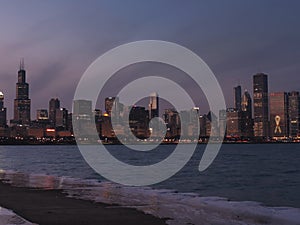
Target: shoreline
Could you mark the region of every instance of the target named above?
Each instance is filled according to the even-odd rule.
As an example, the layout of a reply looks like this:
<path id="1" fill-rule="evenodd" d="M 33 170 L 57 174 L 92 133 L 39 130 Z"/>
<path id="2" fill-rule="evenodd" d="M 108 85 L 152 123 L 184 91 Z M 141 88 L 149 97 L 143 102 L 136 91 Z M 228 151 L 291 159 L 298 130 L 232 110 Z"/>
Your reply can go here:
<path id="1" fill-rule="evenodd" d="M 194 193 L 178 193 L 175 191 L 164 189 L 154 189 L 147 187 L 134 187 L 124 186 L 109 182 L 99 182 L 95 180 L 89 180 L 67 177 L 57 177 L 49 175 L 35 174 L 25 174 L 20 172 L 6 171 L 2 171 L 0 178 L 0 206 L 11 210 L 28 221 L 40 225 L 64 225 L 68 224 L 77 225 L 101 224 L 110 225 L 125 224 L 158 225 L 162 224 L 177 225 L 186 225 L 191 224 L 200 225 L 213 224 L 211 225 L 244 224 L 255 225 L 270 224 L 277 225 L 288 224 L 293 225 L 299 224 L 300 218 L 300 209 L 280 206 L 276 207 L 272 207 L 266 206 L 259 202 L 247 201 L 232 201 L 226 198 L 210 196 L 204 197 Z"/>
<path id="2" fill-rule="evenodd" d="M 49 142 L 45 143 L 41 142 L 30 142 L 24 141 L 14 142 L 1 142 L 0 140 L 0 146 L 17 146 L 28 145 L 33 146 L 54 145 L 59 145 L 57 146 L 66 145 L 72 145 L 76 146 L 78 144 L 74 141 L 75 142 Z M 210 144 L 220 144 L 231 145 L 229 144 L 238 145 L 261 144 L 300 144 L 300 142 L 283 142 L 279 141 L 275 142 L 274 141 L 262 142 L 248 141 L 250 142 L 234 142 L 226 141 L 221 143 L 219 142 L 213 142 Z M 149 145 L 158 144 L 157 142 L 139 142 L 137 143 L 125 143 L 130 145 L 132 144 L 137 145 Z M 205 145 L 209 144 L 206 142 L 197 142 L 199 143 L 191 142 L 182 142 L 179 144 L 190 144 Z M 123 145 L 122 143 L 118 142 L 113 142 L 105 143 L 107 142 L 102 142 L 103 145 Z M 159 144 L 161 145 L 176 145 L 180 143 L 176 142 L 163 142 Z M 91 145 L 98 144 L 100 143 L 79 143 L 82 145 Z"/>
<path id="3" fill-rule="evenodd" d="M 64 225 L 68 224 L 77 225 L 92 225 L 97 224 L 114 225 L 118 225 L 122 224 L 127 225 L 137 224 L 146 225 L 165 225 L 165 219 L 157 218 L 149 214 L 144 213 L 135 209 L 123 207 L 117 205 L 113 205 L 93 202 L 88 200 L 77 199 L 69 197 L 59 189 L 47 190 L 25 187 L 15 187 L 0 181 L 0 206 L 13 211 L 13 212 L 30 222 L 42 225 Z"/>

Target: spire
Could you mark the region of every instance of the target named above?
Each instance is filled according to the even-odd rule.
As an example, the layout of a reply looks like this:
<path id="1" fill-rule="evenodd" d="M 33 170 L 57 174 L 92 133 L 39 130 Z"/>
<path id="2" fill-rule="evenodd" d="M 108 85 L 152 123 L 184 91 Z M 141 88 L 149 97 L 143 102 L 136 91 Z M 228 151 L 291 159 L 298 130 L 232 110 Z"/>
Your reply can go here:
<path id="1" fill-rule="evenodd" d="M 21 58 L 20 63 L 20 70 L 24 70 L 25 69 L 24 58 Z"/>

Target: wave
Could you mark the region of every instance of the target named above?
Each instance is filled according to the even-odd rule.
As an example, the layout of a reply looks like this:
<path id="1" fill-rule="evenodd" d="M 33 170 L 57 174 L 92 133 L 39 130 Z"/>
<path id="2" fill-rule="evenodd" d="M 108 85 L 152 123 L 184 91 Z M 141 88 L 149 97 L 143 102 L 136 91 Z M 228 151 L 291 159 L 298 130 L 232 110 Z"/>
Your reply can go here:
<path id="1" fill-rule="evenodd" d="M 248 225 L 271 224 L 277 225 L 288 224 L 293 225 L 300 224 L 300 209 L 289 207 L 267 207 L 258 202 L 242 201 L 244 202 L 230 201 L 226 198 L 216 197 L 202 197 L 194 193 L 179 193 L 173 190 L 165 189 L 155 189 L 148 187 L 133 187 L 125 186 L 106 181 L 90 180 L 67 177 L 59 177 L 42 174 L 28 174 L 20 172 L 0 170 L 0 180 L 14 186 L 35 188 L 48 189 L 60 189 L 70 197 L 75 198 L 110 204 L 114 207 L 125 207 L 134 208 L 148 214 L 161 218 L 168 218 L 167 223 L 170 225 L 183 225 L 192 224 L 196 225 L 209 224 L 214 224 L 223 225 L 234 224 Z"/>

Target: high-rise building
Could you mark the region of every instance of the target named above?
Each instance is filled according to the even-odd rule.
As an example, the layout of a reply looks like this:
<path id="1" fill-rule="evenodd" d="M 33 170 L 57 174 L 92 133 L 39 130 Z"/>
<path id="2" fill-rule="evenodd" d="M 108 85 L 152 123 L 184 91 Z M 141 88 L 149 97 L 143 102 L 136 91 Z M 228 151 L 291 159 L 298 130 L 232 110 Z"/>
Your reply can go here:
<path id="1" fill-rule="evenodd" d="M 37 111 L 37 120 L 39 121 L 43 120 L 41 121 L 47 120 L 49 119 L 48 114 L 48 110 L 46 109 L 40 109 L 38 110 Z"/>
<path id="2" fill-rule="evenodd" d="M 68 113 L 68 117 L 67 122 L 68 131 L 72 132 L 70 133 L 73 134 L 73 127 L 72 118 L 73 114 L 72 113 Z"/>
<path id="3" fill-rule="evenodd" d="M 226 131 L 227 119 L 227 114 L 225 109 L 221 110 L 219 112 L 219 127 L 220 135 L 222 134 L 226 135 Z"/>
<path id="4" fill-rule="evenodd" d="M 241 111 L 238 110 L 234 108 L 228 108 L 226 112 L 227 122 L 226 131 L 226 135 L 229 137 L 240 137 L 241 135 Z"/>
<path id="5" fill-rule="evenodd" d="M 149 114 L 148 110 L 145 109 L 145 107 L 135 106 L 133 106 L 130 111 L 129 118 L 129 125 L 131 130 L 136 137 L 141 138 L 143 139 L 148 137 L 149 127 Z"/>
<path id="6" fill-rule="evenodd" d="M 155 92 L 151 94 L 150 93 L 149 100 L 150 100 L 149 103 L 149 118 L 151 119 L 155 117 L 158 117 L 159 115 L 159 97 L 157 93 Z"/>
<path id="7" fill-rule="evenodd" d="M 246 89 L 242 97 L 241 110 L 248 113 L 250 118 L 252 118 L 252 100 L 250 95 L 248 91 Z"/>
<path id="8" fill-rule="evenodd" d="M 73 115 L 72 113 L 73 129 L 74 133 L 80 136 L 86 136 L 84 137 L 92 136 L 90 135 L 95 136 L 95 133 L 98 131 L 93 129 L 97 128 L 95 126 L 95 119 L 92 108 L 92 101 L 88 100 L 74 100 L 73 105 Z"/>
<path id="9" fill-rule="evenodd" d="M 0 127 L 6 127 L 7 125 L 7 119 L 6 121 L 7 117 L 6 108 L 4 106 L 4 95 L 0 90 Z"/>
<path id="10" fill-rule="evenodd" d="M 64 108 L 58 108 L 60 109 L 56 109 L 56 114 L 55 112 L 56 116 L 55 120 L 56 124 L 55 122 L 56 129 L 57 128 L 61 130 L 67 130 L 68 128 L 68 110 Z"/>
<path id="11" fill-rule="evenodd" d="M 18 80 L 16 84 L 16 98 L 14 101 L 14 116 L 13 123 L 18 124 L 25 125 L 29 125 L 30 123 L 30 119 L 31 101 L 29 98 L 29 85 L 26 81 L 26 73 L 24 65 L 24 60 L 22 59 L 20 63 L 20 67 L 18 73 Z"/>
<path id="12" fill-rule="evenodd" d="M 205 137 L 210 135 L 208 134 L 207 133 L 207 124 L 209 124 L 208 119 L 206 114 L 202 115 L 199 116 L 200 130 L 200 137 Z"/>
<path id="13" fill-rule="evenodd" d="M 73 115 L 79 116 L 78 115 L 85 117 L 92 117 L 92 111 L 93 113 L 92 106 L 92 101 L 88 100 L 74 100 L 73 107 Z"/>
<path id="14" fill-rule="evenodd" d="M 164 115 L 164 122 L 165 122 L 167 127 L 167 131 L 166 136 L 169 138 L 175 138 L 180 136 L 180 127 L 181 129 L 180 122 L 180 117 L 178 112 L 174 109 L 165 109 L 164 112 L 163 117 Z"/>
<path id="15" fill-rule="evenodd" d="M 271 137 L 276 138 L 285 138 L 289 136 L 288 133 L 289 129 L 288 128 L 288 98 L 287 93 L 283 92 L 276 92 L 270 94 L 270 133 Z"/>
<path id="16" fill-rule="evenodd" d="M 105 110 L 107 114 L 111 117 L 113 116 L 114 117 L 114 121 L 117 122 L 119 121 L 122 110 L 123 112 L 124 106 L 123 104 L 119 102 L 119 98 L 117 97 L 108 97 L 106 98 L 105 99 Z"/>
<path id="17" fill-rule="evenodd" d="M 49 120 L 50 124 L 54 127 L 56 126 L 56 110 L 60 108 L 60 100 L 57 98 L 52 98 L 51 100 L 50 98 L 49 105 Z"/>
<path id="18" fill-rule="evenodd" d="M 252 109 L 252 102 L 250 94 L 249 95 L 248 91 L 245 91 L 242 97 L 241 110 L 241 118 L 242 116 L 241 123 L 241 136 L 246 137 L 253 137 L 253 128 Z"/>
<path id="19" fill-rule="evenodd" d="M 294 91 L 288 94 L 288 108 L 289 126 L 289 136 L 293 138 L 300 136 L 300 97 L 299 92 Z"/>
<path id="20" fill-rule="evenodd" d="M 234 87 L 234 99 L 235 109 L 239 110 L 240 112 L 241 108 L 242 98 L 241 86 L 239 85 L 236 87 Z"/>
<path id="21" fill-rule="evenodd" d="M 191 110 L 183 111 L 180 112 L 181 128 L 181 134 L 184 136 L 188 137 L 189 139 L 192 138 L 194 139 L 199 138 L 199 130 L 200 132 L 199 121 L 200 111 L 199 107 L 193 107 Z"/>
<path id="22" fill-rule="evenodd" d="M 93 115 L 95 119 L 96 128 L 98 133 L 101 134 L 101 126 L 102 114 L 102 110 L 98 109 L 96 109 L 93 111 Z"/>
<path id="23" fill-rule="evenodd" d="M 115 101 L 118 101 L 118 98 L 114 97 L 106 97 L 105 100 L 105 110 L 108 115 L 111 116 L 111 114 L 113 107 Z M 115 106 L 117 105 L 115 102 Z"/>
<path id="24" fill-rule="evenodd" d="M 259 73 L 253 76 L 253 90 L 254 112 L 254 136 L 260 138 L 267 138 L 269 135 L 269 109 L 268 102 L 269 104 L 268 97 L 268 78 L 267 74 Z"/>
<path id="25" fill-rule="evenodd" d="M 219 129 L 217 116 L 211 111 L 209 111 L 206 117 L 206 126 L 205 124 L 206 130 L 206 135 L 209 136 L 214 137 L 218 137 L 219 135 Z M 201 130 L 201 123 L 200 125 L 200 132 Z"/>

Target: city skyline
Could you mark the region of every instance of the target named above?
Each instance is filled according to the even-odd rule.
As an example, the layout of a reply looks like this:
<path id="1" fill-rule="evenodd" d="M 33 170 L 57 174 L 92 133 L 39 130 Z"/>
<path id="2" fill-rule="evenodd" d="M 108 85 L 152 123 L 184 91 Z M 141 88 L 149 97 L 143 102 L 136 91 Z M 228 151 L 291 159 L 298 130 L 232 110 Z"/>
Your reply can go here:
<path id="1" fill-rule="evenodd" d="M 92 104 L 92 100 L 86 99 L 73 99 L 73 107 L 70 112 L 66 108 L 62 107 L 58 98 L 50 98 L 49 103 L 49 109 L 41 108 L 36 111 L 36 119 L 30 118 L 31 102 L 29 95 L 29 88 L 30 84 L 26 82 L 26 72 L 23 59 L 21 59 L 19 69 L 17 73 L 16 94 L 14 101 L 14 118 L 8 123 L 4 101 L 4 93 L 0 93 L 0 128 L 3 137 L 34 137 L 39 138 L 49 136 L 54 136 L 73 137 L 73 121 L 79 122 L 75 129 L 78 130 L 82 125 L 86 130 L 88 136 L 92 130 L 91 122 L 95 121 L 98 133 L 101 138 L 115 138 L 115 128 L 111 125 L 117 123 L 117 131 L 126 136 L 127 132 L 124 126 L 127 122 L 135 136 L 143 139 L 152 133 L 151 120 L 156 117 L 162 117 L 167 128 L 165 139 L 171 138 L 175 140 L 182 135 L 186 137 L 201 137 L 205 139 L 210 136 L 219 140 L 225 135 L 226 140 L 234 139 L 242 141 L 256 140 L 261 141 L 269 141 L 269 137 L 275 140 L 294 139 L 300 139 L 300 95 L 298 89 L 291 92 L 269 92 L 269 82 L 268 75 L 263 73 L 257 73 L 253 75 L 253 102 L 250 94 L 246 89 L 243 93 L 241 85 L 233 87 L 234 93 L 233 103 L 234 107 L 221 108 L 217 116 L 211 110 L 204 114 L 200 112 L 200 108 L 196 106 L 178 111 L 173 108 L 164 108 L 164 114 L 160 110 L 161 100 L 158 92 L 153 92 L 148 96 L 149 104 L 145 107 L 137 104 L 125 105 L 119 101 L 119 97 L 112 96 L 104 98 L 104 110 L 99 109 L 96 104 Z M 199 132 L 197 126 L 199 121 L 201 125 Z"/>
<path id="2" fill-rule="evenodd" d="M 264 83 L 267 85 L 266 96 L 269 100 L 271 93 L 282 92 L 291 93 L 300 91 L 299 89 L 291 90 L 284 90 L 282 91 L 276 90 L 272 92 L 269 91 L 270 85 L 269 86 L 270 80 L 267 78 L 271 75 L 258 72 L 250 76 L 251 78 L 254 77 L 254 81 L 251 82 L 253 86 L 250 86 L 253 91 L 249 93 L 249 90 L 240 84 L 230 87 L 233 89 L 232 93 L 232 98 L 229 105 L 227 104 L 227 108 L 234 108 L 242 111 L 244 94 L 247 93 L 251 98 L 255 100 L 255 77 L 263 75 L 265 79 Z M 23 98 L 29 102 L 30 108 L 32 102 L 29 96 L 29 83 L 26 83 L 27 76 L 27 72 L 25 66 L 24 58 L 21 58 L 19 65 L 19 70 L 16 72 L 17 76 L 16 88 L 18 89 L 17 94 L 15 98 L 13 106 L 14 110 L 13 115 L 10 117 L 6 112 L 7 120 L 8 121 L 12 119 L 11 123 L 14 123 L 16 116 L 18 113 L 16 102 L 18 100 L 18 96 L 21 95 L 23 96 L 19 99 L 24 100 Z M 56 96 L 48 96 L 46 107 L 37 106 L 35 110 L 28 109 L 30 113 L 31 120 L 35 120 L 37 116 L 37 111 L 47 109 L 49 114 L 49 119 L 52 120 L 55 116 L 55 108 L 60 109 L 60 102 L 65 100 Z M 111 105 L 116 98 L 113 96 L 107 96 L 102 99 L 105 101 L 101 101 L 101 99 L 99 96 L 95 109 L 103 110 L 107 112 L 107 101 L 111 101 Z M 155 101 L 150 99 L 156 99 L 156 102 L 158 102 L 158 93 L 154 92 L 153 93 L 149 93 L 150 101 Z M 11 100 L 7 100 L 6 94 L 1 90 L 2 102 L 5 95 L 6 102 L 5 109 L 10 107 L 6 104 Z M 203 111 L 202 105 L 194 105 L 199 108 L 202 114 L 208 113 L 211 110 Z M 169 107 L 167 107 L 166 107 L 161 110 L 157 109 L 157 112 L 155 112 L 155 116 L 163 116 L 157 113 L 162 112 Z M 149 108 L 151 104 L 146 103 L 142 101 L 141 103 L 143 107 Z M 56 102 L 52 102 L 54 109 L 51 110 L 50 108 L 51 100 Z M 253 105 L 253 111 L 255 115 L 255 108 Z M 68 108 L 72 113 L 72 108 Z M 269 115 L 269 111 L 264 114 Z M 20 85 L 22 89 L 20 93 Z M 266 105 L 270 105 L 267 101 Z M 168 102 L 164 104 L 168 106 Z M 66 106 L 62 104 L 64 108 L 65 107 Z M 255 101 L 252 103 L 255 104 Z M 27 121 L 28 123 L 28 117 Z"/>
<path id="3" fill-rule="evenodd" d="M 16 71 L 20 57 L 25 57 L 28 76 L 28 81 L 31 85 L 30 99 L 32 100 L 32 118 L 38 108 L 48 108 L 44 100 L 54 96 L 63 99 L 62 105 L 70 109 L 75 88 L 82 74 L 94 59 L 114 47 L 132 41 L 147 39 L 158 39 L 175 42 L 189 48 L 206 61 L 216 75 L 224 92 L 228 107 L 233 105 L 232 101 L 233 95 L 232 86 L 241 85 L 247 90 L 251 90 L 251 75 L 258 72 L 262 72 L 270 75 L 270 92 L 279 91 L 290 91 L 298 89 L 300 80 L 299 73 L 299 42 L 298 15 L 299 1 L 284 2 L 280 1 L 265 2 L 257 1 L 252 1 L 248 3 L 235 1 L 224 2 L 220 1 L 203 2 L 197 1 L 186 3 L 183 8 L 177 1 L 164 2 L 156 1 L 145 3 L 132 1 L 120 8 L 119 3 L 107 1 L 88 3 L 65 1 L 61 3 L 55 2 L 46 2 L 28 1 L 20 7 L 18 1 L 3 1 L 0 11 L 0 26 L 2 30 L 0 41 L 1 58 L 0 63 L 0 72 L 1 76 L 0 89 L 5 93 L 6 99 L 14 99 L 15 95 L 14 84 Z M 199 90 L 184 79 L 177 78 L 190 88 L 195 97 L 196 105 L 206 101 L 202 95 L 196 96 Z M 13 114 L 13 104 L 6 104 L 8 118 Z M 122 75 L 125 81 L 133 70 L 129 68 Z M 115 96 L 112 90 L 107 90 L 106 96 Z M 178 71 L 166 70 L 179 78 Z M 115 84 L 118 88 L 123 84 L 121 80 Z M 150 71 L 162 72 L 151 67 Z M 147 66 L 143 69 L 149 70 Z"/>
<path id="4" fill-rule="evenodd" d="M 252 96 L 247 88 L 243 89 L 242 85 L 232 86 L 233 92 L 233 97 L 231 100 L 231 104 L 226 106 L 229 108 L 233 108 L 242 111 L 242 107 L 246 107 L 244 102 L 245 94 L 249 95 L 250 99 L 255 99 L 256 92 L 262 92 L 264 96 L 268 100 L 265 100 L 264 107 L 269 107 L 269 99 L 272 93 L 277 93 L 282 92 L 280 91 L 269 92 L 269 74 L 257 73 L 250 76 L 251 78 L 253 75 L 252 88 Z M 29 100 L 29 104 L 31 107 L 31 102 L 29 96 L 29 83 L 26 83 L 27 73 L 25 67 L 24 58 L 21 58 L 19 66 L 19 70 L 17 71 L 16 94 L 14 101 L 14 114 L 11 118 L 13 123 L 14 119 L 19 117 L 18 112 L 19 111 L 17 106 L 16 101 L 21 100 Z M 42 110 L 49 107 L 49 119 L 52 120 L 55 118 L 55 110 L 60 108 L 61 104 L 60 103 L 63 99 L 57 97 L 49 96 L 49 104 L 45 107 L 37 107 L 37 109 L 30 114 L 31 120 L 35 120 L 34 119 L 38 110 Z M 154 116 L 160 116 L 159 112 L 163 112 L 163 110 L 168 109 L 164 107 L 162 111 L 159 110 L 158 103 L 159 93 L 153 92 L 149 94 L 150 104 L 141 102 L 142 106 L 151 109 L 153 106 L 155 110 Z M 118 103 L 120 98 L 113 96 L 107 96 L 103 98 L 104 102 L 102 102 L 103 106 L 101 109 L 108 113 L 110 115 L 111 108 L 115 99 Z M 5 93 L 0 89 L 2 101 L 2 107 Z M 282 91 L 286 93 L 292 92 L 291 93 L 300 91 L 297 89 L 289 91 Z M 100 97 L 95 105 L 98 106 L 101 101 Z M 266 115 L 269 115 L 269 109 L 267 109 Z M 253 104 L 253 110 L 255 115 L 255 108 Z M 200 107 L 201 110 L 201 105 L 195 105 L 196 107 Z M 258 98 L 261 98 L 260 94 L 258 94 Z M 200 113 L 205 113 L 210 111 L 208 108 L 208 111 Z M 28 118 L 26 118 L 26 123 L 28 122 Z M 28 110 L 30 113 L 30 107 Z M 28 115 L 28 112 L 24 113 Z M 264 116 L 268 118 L 270 116 Z M 255 101 L 252 103 L 255 104 Z M 7 105 L 4 106 L 7 108 Z M 99 107 L 94 108 L 98 109 Z"/>

